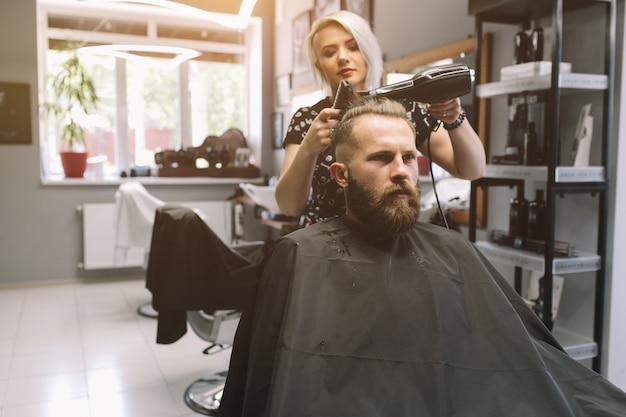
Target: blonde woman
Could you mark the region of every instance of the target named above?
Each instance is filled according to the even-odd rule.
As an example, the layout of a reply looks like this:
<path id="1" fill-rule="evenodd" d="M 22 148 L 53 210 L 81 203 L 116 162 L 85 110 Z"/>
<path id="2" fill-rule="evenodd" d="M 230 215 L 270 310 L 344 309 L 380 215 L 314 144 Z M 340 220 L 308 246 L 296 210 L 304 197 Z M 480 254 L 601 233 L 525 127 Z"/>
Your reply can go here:
<path id="1" fill-rule="evenodd" d="M 322 83 L 328 96 L 312 106 L 298 109 L 291 119 L 283 145 L 285 151 L 283 163 L 276 189 L 276 200 L 283 214 L 294 216 L 305 215 L 308 223 L 314 223 L 323 219 L 343 214 L 345 208 L 342 190 L 331 177 L 329 168 L 334 159 L 329 150 L 331 129 L 337 124 L 340 111 L 332 108 L 332 102 L 341 81 L 345 80 L 355 86 L 357 90 L 369 90 L 379 86 L 383 68 L 382 52 L 368 22 L 355 13 L 344 11 L 339 11 L 327 15 L 314 22 L 305 42 L 308 51 L 310 63 L 318 80 Z M 436 103 L 417 105 L 412 117 L 417 129 L 416 143 L 421 153 L 429 157 L 437 164 L 456 177 L 471 180 L 481 177 L 485 166 L 484 148 L 478 136 L 466 118 L 459 99 L 455 98 Z M 443 122 L 443 127 L 431 133 L 431 125 L 433 118 Z M 426 139 L 430 133 L 430 156 Z"/>

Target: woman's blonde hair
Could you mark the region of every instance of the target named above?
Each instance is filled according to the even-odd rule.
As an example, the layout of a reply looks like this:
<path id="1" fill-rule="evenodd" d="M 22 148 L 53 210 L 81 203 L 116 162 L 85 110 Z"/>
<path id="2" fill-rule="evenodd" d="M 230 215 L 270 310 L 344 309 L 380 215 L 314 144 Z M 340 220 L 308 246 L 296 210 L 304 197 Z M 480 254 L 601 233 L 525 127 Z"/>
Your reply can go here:
<path id="1" fill-rule="evenodd" d="M 367 89 L 375 88 L 380 86 L 383 68 L 383 64 L 382 53 L 378 42 L 368 22 L 358 15 L 348 11 L 342 10 L 325 15 L 314 22 L 310 31 L 305 41 L 307 47 L 310 64 L 315 70 L 315 65 L 318 60 L 313 43 L 315 35 L 322 29 L 332 24 L 338 24 L 353 36 L 367 64 L 368 69 L 365 84 Z M 325 86 L 330 87 L 324 75 L 314 70 L 315 77 L 319 77 Z"/>

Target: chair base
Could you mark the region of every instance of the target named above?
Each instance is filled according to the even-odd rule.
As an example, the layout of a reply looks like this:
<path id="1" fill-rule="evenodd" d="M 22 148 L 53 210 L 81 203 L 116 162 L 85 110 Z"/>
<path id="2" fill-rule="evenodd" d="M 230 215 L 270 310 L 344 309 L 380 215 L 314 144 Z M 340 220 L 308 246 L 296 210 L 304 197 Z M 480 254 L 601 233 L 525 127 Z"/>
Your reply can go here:
<path id="1" fill-rule="evenodd" d="M 223 371 L 205 379 L 200 379 L 194 382 L 185 390 L 184 399 L 186 405 L 194 411 L 201 414 L 211 416 L 219 416 L 219 407 L 226 379 L 227 371 Z"/>
<path id="2" fill-rule="evenodd" d="M 151 302 L 147 302 L 145 303 L 140 305 L 137 309 L 137 313 L 142 316 L 145 317 L 150 318 L 154 318 L 154 319 L 158 318 L 158 312 L 152 307 L 152 303 Z"/>

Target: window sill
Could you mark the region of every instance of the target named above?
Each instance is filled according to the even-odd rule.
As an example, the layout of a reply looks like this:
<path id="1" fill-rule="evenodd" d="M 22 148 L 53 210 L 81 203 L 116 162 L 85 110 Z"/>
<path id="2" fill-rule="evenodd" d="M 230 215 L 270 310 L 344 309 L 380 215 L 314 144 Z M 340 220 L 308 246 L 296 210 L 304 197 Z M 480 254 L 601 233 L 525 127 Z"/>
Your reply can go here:
<path id="1" fill-rule="evenodd" d="M 134 182 L 139 182 L 145 185 L 237 185 L 241 182 L 261 185 L 265 182 L 263 177 L 254 178 L 218 177 L 139 177 L 118 178 L 114 177 L 101 179 L 87 178 L 67 178 L 60 175 L 58 176 L 49 176 L 41 179 L 41 184 L 45 186 L 117 186 L 125 182 L 133 181 Z"/>

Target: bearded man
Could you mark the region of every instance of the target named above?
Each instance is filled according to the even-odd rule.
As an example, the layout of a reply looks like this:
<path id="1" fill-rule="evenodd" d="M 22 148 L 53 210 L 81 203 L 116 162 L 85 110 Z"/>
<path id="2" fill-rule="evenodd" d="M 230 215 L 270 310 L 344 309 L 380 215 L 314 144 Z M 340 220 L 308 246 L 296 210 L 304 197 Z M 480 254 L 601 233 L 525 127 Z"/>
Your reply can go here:
<path id="1" fill-rule="evenodd" d="M 343 188 L 346 201 L 346 218 L 353 222 L 366 225 L 370 232 L 382 238 L 390 237 L 409 230 L 416 223 L 420 209 L 420 198 L 418 181 L 417 150 L 414 143 L 407 140 L 411 135 L 415 136 L 415 131 L 411 122 L 405 117 L 406 111 L 393 101 L 386 100 L 379 102 L 368 102 L 377 105 L 359 107 L 360 111 L 353 111 L 333 132 L 331 145 L 336 156 L 336 162 L 331 167 L 331 173 L 339 185 Z"/>
<path id="2" fill-rule="evenodd" d="M 330 171 L 344 191 L 347 206 L 345 215 L 320 222 L 281 238 L 264 260 L 253 307 L 244 312 L 239 325 L 219 414 L 223 417 L 417 417 L 469 416 L 473 417 L 626 416 L 626 395 L 600 376 L 569 357 L 548 330 L 492 265 L 460 233 L 417 220 L 420 208 L 415 136 L 402 105 L 386 100 L 368 100 L 349 109 L 330 137 L 337 157 Z"/>

